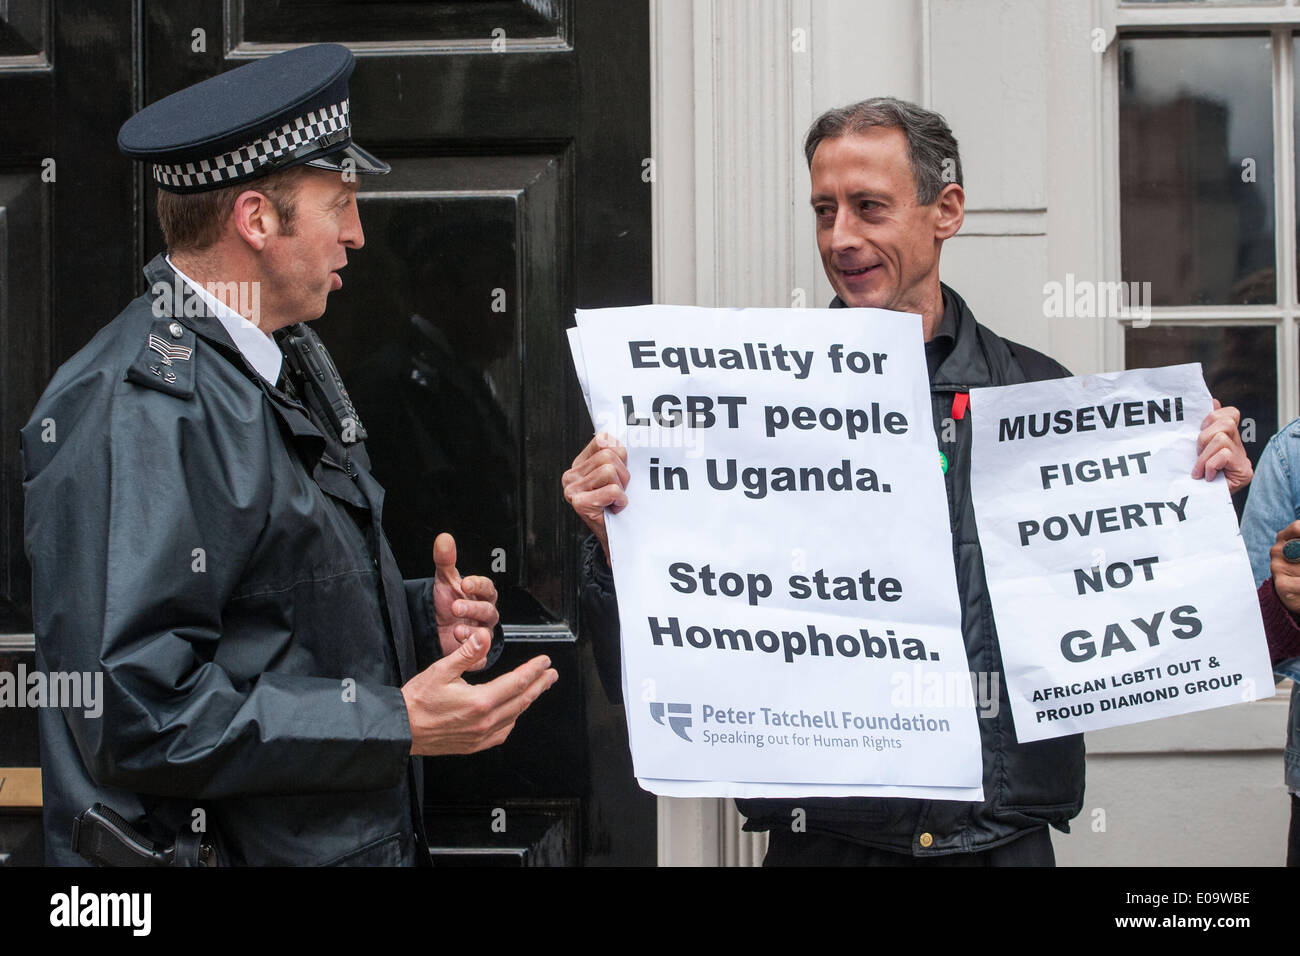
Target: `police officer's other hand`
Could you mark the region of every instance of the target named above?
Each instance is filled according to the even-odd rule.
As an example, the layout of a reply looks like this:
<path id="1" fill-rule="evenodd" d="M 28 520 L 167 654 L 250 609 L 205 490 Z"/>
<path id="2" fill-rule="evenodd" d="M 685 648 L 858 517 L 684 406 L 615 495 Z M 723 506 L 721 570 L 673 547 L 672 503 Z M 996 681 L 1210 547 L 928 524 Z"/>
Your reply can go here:
<path id="1" fill-rule="evenodd" d="M 1300 614 L 1300 563 L 1287 562 L 1283 554 L 1283 547 L 1287 541 L 1300 538 L 1300 521 L 1296 521 L 1279 531 L 1276 537 L 1276 542 L 1270 549 L 1270 568 L 1272 575 L 1274 590 L 1282 604 L 1294 614 Z"/>
<path id="2" fill-rule="evenodd" d="M 412 735 L 411 755 L 469 754 L 499 745 L 506 739 L 518 718 L 559 677 L 546 656 L 539 656 L 488 683 L 477 685 L 468 684 L 462 676 L 466 671 L 482 668 L 491 641 L 480 637 L 477 631 L 454 651 L 411 678 L 402 688 Z"/>
<path id="3" fill-rule="evenodd" d="M 499 617 L 496 607 L 497 593 L 492 580 L 482 576 L 461 577 L 456 567 L 457 555 L 453 536 L 444 532 L 435 539 L 433 554 L 436 571 L 433 588 L 435 615 L 442 655 L 450 655 L 472 635 L 476 635 L 489 645 Z M 473 670 L 484 666 L 481 660 Z"/>
<path id="4" fill-rule="evenodd" d="M 604 512 L 607 507 L 614 513 L 621 511 L 627 504 L 626 488 L 630 480 L 626 448 L 616 439 L 605 433 L 598 433 L 574 460 L 570 469 L 564 473 L 562 480 L 565 498 L 600 542 L 608 563 L 610 558 Z"/>
<path id="5" fill-rule="evenodd" d="M 1247 456 L 1238 428 L 1241 418 L 1239 410 L 1234 407 L 1221 407 L 1220 401 L 1213 399 L 1214 410 L 1201 423 L 1202 430 L 1198 438 L 1198 449 L 1199 455 L 1192 472 L 1192 477 L 1212 480 L 1218 472 L 1223 472 L 1227 478 L 1230 493 L 1234 493 L 1249 484 L 1253 476 L 1253 469 Z"/>

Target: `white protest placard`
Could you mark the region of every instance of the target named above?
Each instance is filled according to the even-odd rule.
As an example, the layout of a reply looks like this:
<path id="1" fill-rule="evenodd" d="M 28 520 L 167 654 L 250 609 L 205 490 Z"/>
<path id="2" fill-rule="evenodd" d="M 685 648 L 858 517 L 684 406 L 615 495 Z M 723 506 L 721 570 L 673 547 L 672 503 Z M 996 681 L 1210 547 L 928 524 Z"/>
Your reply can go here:
<path id="1" fill-rule="evenodd" d="M 981 800 L 982 763 L 974 697 L 961 631 L 946 496 L 937 453 L 919 317 L 871 310 L 719 310 L 666 306 L 578 311 L 575 362 L 597 429 L 618 436 L 628 448 L 629 506 L 606 518 L 621 621 L 625 700 L 635 773 L 643 786 L 656 793 L 702 796 L 884 795 Z"/>
<path id="2" fill-rule="evenodd" d="M 972 491 L 985 567 L 1018 741 L 1027 742 L 1270 697 L 1274 686 L 1252 574 L 1223 475 L 1209 481 L 1191 478 L 1201 424 L 1213 407 L 1198 363 L 972 390 Z"/>
<path id="3" fill-rule="evenodd" d="M 566 333 L 576 374 L 589 416 L 594 420 L 595 416 L 592 406 L 587 377 L 585 361 L 582 351 L 580 334 L 577 328 L 568 328 Z"/>

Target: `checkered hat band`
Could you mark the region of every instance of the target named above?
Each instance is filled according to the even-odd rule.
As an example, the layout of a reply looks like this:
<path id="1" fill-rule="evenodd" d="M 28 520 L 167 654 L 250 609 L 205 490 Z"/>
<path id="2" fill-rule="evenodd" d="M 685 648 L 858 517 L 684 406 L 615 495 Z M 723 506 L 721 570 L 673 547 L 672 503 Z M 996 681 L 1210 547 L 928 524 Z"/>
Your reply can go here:
<path id="1" fill-rule="evenodd" d="M 184 187 L 202 186 L 232 180 L 252 174 L 258 169 L 327 135 L 350 128 L 348 116 L 349 105 L 346 99 L 339 103 L 310 112 L 293 120 L 259 140 L 230 152 L 198 162 L 171 165 L 153 164 L 153 178 L 163 186 Z"/>

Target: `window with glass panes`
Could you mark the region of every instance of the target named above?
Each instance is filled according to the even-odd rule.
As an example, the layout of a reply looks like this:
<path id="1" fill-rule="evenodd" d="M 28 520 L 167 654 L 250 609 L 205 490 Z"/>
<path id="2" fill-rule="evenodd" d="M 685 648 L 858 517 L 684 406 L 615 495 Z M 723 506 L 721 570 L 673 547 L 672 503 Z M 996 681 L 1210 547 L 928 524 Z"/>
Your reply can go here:
<path id="1" fill-rule="evenodd" d="M 1125 365 L 1128 369 L 1200 361 L 1210 392 L 1224 404 L 1240 408 L 1247 451 L 1254 463 L 1271 434 L 1300 411 L 1300 303 L 1297 299 L 1297 166 L 1295 148 L 1300 90 L 1300 2 L 1213 3 L 1137 0 L 1115 5 L 1114 87 L 1117 92 L 1119 272 L 1126 282 L 1150 282 L 1151 322 L 1121 322 Z M 1237 495 L 1238 510 L 1244 505 L 1245 491 Z"/>

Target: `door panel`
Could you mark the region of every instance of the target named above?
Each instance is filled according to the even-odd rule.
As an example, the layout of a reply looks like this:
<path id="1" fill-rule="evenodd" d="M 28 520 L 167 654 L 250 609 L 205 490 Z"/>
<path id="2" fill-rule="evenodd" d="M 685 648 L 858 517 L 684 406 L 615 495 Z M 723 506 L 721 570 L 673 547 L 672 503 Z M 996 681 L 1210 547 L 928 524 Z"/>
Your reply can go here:
<path id="1" fill-rule="evenodd" d="M 514 43 L 525 44 L 531 49 L 566 46 L 572 0 L 465 0 L 434 3 L 381 0 L 232 0 L 230 22 L 235 25 L 237 42 L 284 42 L 287 36 L 297 43 L 344 42 L 359 48 L 366 44 L 418 43 L 448 49 L 508 50 Z"/>
<path id="2" fill-rule="evenodd" d="M 444 529 L 456 535 L 462 568 L 495 569 L 504 584 L 500 607 L 510 625 L 550 625 L 564 617 L 561 535 L 566 529 L 553 489 L 527 477 L 560 464 L 547 451 L 563 446 L 565 418 L 545 375 L 526 373 L 521 357 L 528 355 L 542 369 L 560 362 L 564 290 L 560 236 L 572 234 L 560 186 L 565 173 L 563 155 L 393 159 L 394 172 L 367 185 L 360 202 L 367 246 L 351 256 L 344 287 L 317 327 L 333 350 L 371 438 L 367 442 L 377 476 L 385 488 L 389 536 L 406 577 L 428 575 L 432 537 Z M 527 526 L 534 546 L 525 547 Z"/>
<path id="3" fill-rule="evenodd" d="M 50 295 L 42 279 L 50 274 L 50 191 L 38 172 L 0 171 L 0 382 L 0 433 L 13 437 L 26 422 L 45 383 L 48 368 Z M 21 451 L 17 440 L 0 442 L 0 533 L 6 561 L 0 572 L 0 631 L 21 632 L 30 630 L 30 573 L 23 552 L 23 515 Z M 44 434 L 57 439 L 57 423 L 51 422 Z"/>

